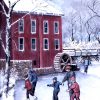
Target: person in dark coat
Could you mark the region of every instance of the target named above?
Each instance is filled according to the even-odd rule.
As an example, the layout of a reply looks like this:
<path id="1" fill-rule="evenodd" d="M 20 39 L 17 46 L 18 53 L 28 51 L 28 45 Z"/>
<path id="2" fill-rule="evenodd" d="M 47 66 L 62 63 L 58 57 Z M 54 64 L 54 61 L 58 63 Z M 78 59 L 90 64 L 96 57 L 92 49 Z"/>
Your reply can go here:
<path id="1" fill-rule="evenodd" d="M 73 76 L 71 79 L 71 84 L 68 91 L 73 91 L 72 95 L 71 96 L 71 100 L 75 100 L 73 99 L 77 100 L 80 100 L 80 87 L 78 83 L 77 83 L 75 78 Z"/>
<path id="2" fill-rule="evenodd" d="M 32 68 L 30 71 L 29 69 L 28 77 L 32 85 L 32 91 L 33 95 L 34 95 L 37 82 L 38 78 L 37 74 L 36 73 Z"/>
<path id="3" fill-rule="evenodd" d="M 63 79 L 62 82 L 63 85 L 66 80 L 68 82 L 67 86 L 68 84 L 68 90 L 69 88 L 71 83 L 71 79 L 70 81 L 71 77 L 74 77 L 76 80 L 76 75 L 74 71 L 71 71 L 71 67 L 70 64 L 68 64 L 65 69 L 66 70 L 66 74 Z M 71 100 L 71 96 L 73 92 L 74 91 L 69 91 L 70 98 Z"/>
<path id="4" fill-rule="evenodd" d="M 90 64 L 90 60 L 88 56 L 87 56 L 84 61 L 84 72 L 87 73 L 88 71 L 88 67 Z"/>
<path id="5" fill-rule="evenodd" d="M 58 94 L 60 91 L 60 85 L 62 85 L 62 83 L 58 81 L 57 82 L 57 77 L 54 77 L 53 80 L 53 84 L 49 84 L 46 86 L 53 87 L 54 88 L 53 93 L 53 100 L 58 100 Z"/>

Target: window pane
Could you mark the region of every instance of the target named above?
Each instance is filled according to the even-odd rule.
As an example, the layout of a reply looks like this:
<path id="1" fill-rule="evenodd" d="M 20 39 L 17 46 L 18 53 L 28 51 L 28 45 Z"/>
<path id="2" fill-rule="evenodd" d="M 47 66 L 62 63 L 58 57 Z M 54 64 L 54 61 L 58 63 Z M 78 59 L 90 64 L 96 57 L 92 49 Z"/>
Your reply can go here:
<path id="1" fill-rule="evenodd" d="M 31 45 L 33 51 L 34 50 L 36 49 L 36 39 L 32 39 L 31 43 L 32 41 Z"/>
<path id="2" fill-rule="evenodd" d="M 21 38 L 19 40 L 19 50 L 24 50 L 24 40 L 25 39 Z"/>
<path id="3" fill-rule="evenodd" d="M 23 20 L 20 20 L 19 23 L 19 32 L 23 32 L 24 30 L 24 24 Z"/>
<path id="4" fill-rule="evenodd" d="M 44 33 L 48 33 L 48 22 L 46 21 L 44 21 Z"/>
<path id="5" fill-rule="evenodd" d="M 59 40 L 56 39 L 54 42 L 55 46 L 56 51 L 58 48 L 59 50 Z"/>
<path id="6" fill-rule="evenodd" d="M 57 33 L 59 32 L 59 29 L 58 22 L 55 22 L 54 27 L 54 32 Z"/>
<path id="7" fill-rule="evenodd" d="M 49 48 L 49 44 L 48 39 L 44 39 L 44 49 L 48 50 Z"/>
<path id="8" fill-rule="evenodd" d="M 36 21 L 35 20 L 31 22 L 31 32 L 36 32 Z"/>

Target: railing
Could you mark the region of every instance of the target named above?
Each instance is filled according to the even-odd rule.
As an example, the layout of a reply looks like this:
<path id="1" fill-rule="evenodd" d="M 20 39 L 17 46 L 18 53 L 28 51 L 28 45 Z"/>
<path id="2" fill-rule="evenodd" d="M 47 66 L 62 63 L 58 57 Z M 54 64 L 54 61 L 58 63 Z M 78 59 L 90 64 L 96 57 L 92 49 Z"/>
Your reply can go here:
<path id="1" fill-rule="evenodd" d="M 85 55 L 95 56 L 100 55 L 100 49 L 63 49 L 63 52 L 69 54 L 71 56 L 87 56 Z"/>

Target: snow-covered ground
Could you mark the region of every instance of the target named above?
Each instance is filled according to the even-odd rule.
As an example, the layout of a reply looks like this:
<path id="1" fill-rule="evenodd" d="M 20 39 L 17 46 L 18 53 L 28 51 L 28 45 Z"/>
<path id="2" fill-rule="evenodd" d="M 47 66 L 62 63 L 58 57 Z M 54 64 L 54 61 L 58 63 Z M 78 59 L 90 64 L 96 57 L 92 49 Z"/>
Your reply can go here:
<path id="1" fill-rule="evenodd" d="M 88 74 L 84 74 L 83 72 L 83 68 L 81 64 L 81 68 L 80 72 L 76 72 L 77 80 L 80 85 L 81 93 L 80 99 L 83 100 L 100 100 L 99 90 L 100 88 L 100 62 L 94 61 L 93 61 L 91 66 L 89 66 Z M 62 81 L 63 77 L 64 77 L 65 73 L 60 73 L 56 74 L 52 74 L 44 76 L 40 76 L 37 84 L 36 91 L 35 95 L 38 97 L 38 100 L 52 100 L 52 94 L 53 88 L 51 87 L 47 87 L 48 82 L 49 83 L 52 83 L 52 78 L 55 76 L 57 76 L 58 80 L 61 81 Z M 9 94 L 9 98 L 6 100 L 22 100 L 26 100 L 26 90 L 24 88 L 24 81 L 22 80 L 20 80 L 16 82 L 15 90 L 14 94 L 14 98 L 16 99 L 13 99 L 12 94 L 10 94 L 11 92 Z M 69 100 L 69 95 L 67 91 L 66 93 L 67 86 L 67 82 L 63 85 L 65 86 L 61 86 L 61 90 L 59 94 L 59 100 Z M 34 100 L 33 97 L 29 97 L 32 98 L 29 100 Z M 6 99 L 0 99 L 0 100 L 4 100 Z M 12 93 L 14 91 L 13 89 Z"/>
<path id="2" fill-rule="evenodd" d="M 93 61 L 91 66 L 89 66 L 88 74 L 84 74 L 82 70 L 80 71 L 82 72 L 76 72 L 77 78 L 78 83 L 80 84 L 81 94 L 80 99 L 83 100 L 100 100 L 100 93 L 99 95 L 100 91 L 99 92 L 100 88 L 100 62 Z M 35 95 L 38 97 L 38 100 L 52 100 L 52 94 L 53 88 L 51 87 L 47 87 L 48 82 L 49 83 L 52 83 L 52 78 L 55 76 L 57 76 L 58 80 L 61 81 L 62 81 L 63 77 L 64 77 L 65 73 L 60 73 L 56 74 L 48 75 L 44 76 L 40 76 L 37 84 L 36 91 Z M 25 89 L 23 89 L 24 85 L 24 81 L 22 80 L 19 81 L 18 80 L 15 88 L 15 99 L 13 100 L 26 100 L 26 96 L 25 92 L 26 93 Z M 69 100 L 69 95 L 67 91 L 66 93 L 67 86 L 67 82 L 63 85 L 65 86 L 61 86 L 61 89 L 59 95 L 59 100 Z M 29 97 L 32 99 L 30 100 L 33 100 L 33 97 Z"/>

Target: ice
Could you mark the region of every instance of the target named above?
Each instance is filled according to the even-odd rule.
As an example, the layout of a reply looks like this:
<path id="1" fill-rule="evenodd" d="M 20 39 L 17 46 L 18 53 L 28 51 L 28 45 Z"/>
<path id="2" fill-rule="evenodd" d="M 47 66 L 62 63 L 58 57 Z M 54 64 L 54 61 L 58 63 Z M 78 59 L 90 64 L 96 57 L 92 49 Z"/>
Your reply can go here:
<path id="1" fill-rule="evenodd" d="M 99 92 L 100 86 L 100 73 L 99 75 L 100 67 L 100 62 L 94 61 L 90 67 L 89 65 L 89 69 L 87 74 L 80 72 L 76 72 L 77 79 L 77 83 L 78 82 L 80 86 L 81 94 L 80 99 L 83 100 L 100 100 L 100 96 Z M 56 77 L 57 75 L 58 81 L 62 81 L 63 77 L 64 77 L 65 73 L 60 73 L 56 74 L 52 74 L 43 76 L 40 76 L 36 87 L 36 91 L 35 94 L 38 98 L 38 100 L 52 100 L 52 96 L 53 88 L 51 87 L 47 87 L 48 82 L 49 83 L 52 83 L 52 79 L 55 75 Z M 24 85 L 24 81 L 22 80 L 19 81 L 18 80 L 15 88 L 16 92 L 15 90 L 15 100 L 26 100 L 26 96 L 25 92 L 26 92 L 24 88 L 23 89 Z M 60 86 L 60 90 L 61 88 L 59 95 L 59 100 L 69 100 L 69 95 L 67 91 L 66 93 L 67 87 L 67 82 L 65 82 L 64 86 Z M 33 97 L 30 96 L 31 100 L 33 100 Z"/>
<path id="2" fill-rule="evenodd" d="M 82 72 L 83 68 L 84 67 L 80 67 L 82 70 L 79 71 L 81 72 L 76 72 L 77 80 L 78 84 L 79 82 L 80 88 L 80 93 L 81 91 L 80 99 L 83 100 L 100 100 L 99 89 L 100 91 L 100 62 L 94 61 L 92 61 L 92 63 L 89 67 L 88 73 L 87 74 L 83 73 L 83 70 Z M 35 94 L 38 98 L 38 100 L 52 100 L 53 88 L 51 87 L 47 87 L 47 83 L 48 84 L 52 83 L 52 78 L 56 76 L 60 82 L 61 82 L 63 78 L 65 75 L 65 73 L 55 73 L 57 74 L 52 74 L 41 76 L 39 76 L 38 82 L 36 88 Z M 16 83 L 15 88 L 10 91 L 9 96 L 7 100 L 26 100 L 26 90 L 24 88 L 24 80 L 20 80 L 16 81 Z M 67 81 L 66 83 L 65 81 L 64 86 L 60 86 L 60 92 L 58 96 L 59 96 L 59 100 L 69 100 L 69 94 L 70 93 L 66 92 L 67 88 Z M 30 96 L 30 100 L 34 100 L 34 97 Z M 0 99 L 1 100 L 6 100 L 4 99 Z M 12 94 L 13 92 L 14 90 L 14 94 Z"/>

